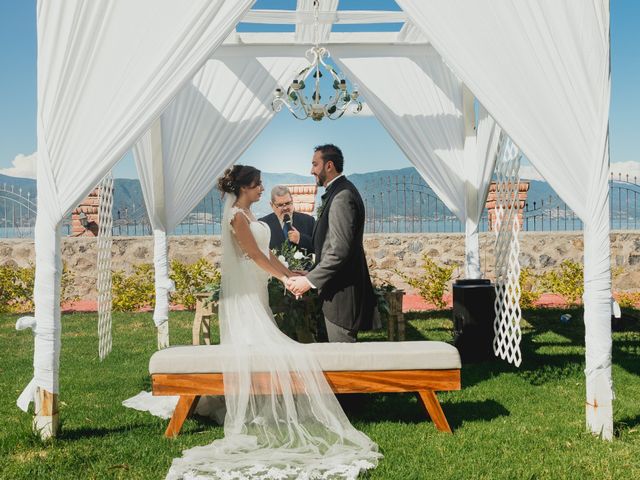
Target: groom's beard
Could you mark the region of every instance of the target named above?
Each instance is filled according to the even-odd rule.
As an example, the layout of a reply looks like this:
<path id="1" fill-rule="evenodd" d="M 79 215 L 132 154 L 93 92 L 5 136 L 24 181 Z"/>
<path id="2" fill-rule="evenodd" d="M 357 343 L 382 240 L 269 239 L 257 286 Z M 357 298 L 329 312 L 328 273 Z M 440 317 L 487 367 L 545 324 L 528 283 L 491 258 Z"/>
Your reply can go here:
<path id="1" fill-rule="evenodd" d="M 326 178 L 326 173 L 323 168 L 323 171 L 319 172 L 317 176 L 317 186 L 321 187 L 325 186 Z"/>

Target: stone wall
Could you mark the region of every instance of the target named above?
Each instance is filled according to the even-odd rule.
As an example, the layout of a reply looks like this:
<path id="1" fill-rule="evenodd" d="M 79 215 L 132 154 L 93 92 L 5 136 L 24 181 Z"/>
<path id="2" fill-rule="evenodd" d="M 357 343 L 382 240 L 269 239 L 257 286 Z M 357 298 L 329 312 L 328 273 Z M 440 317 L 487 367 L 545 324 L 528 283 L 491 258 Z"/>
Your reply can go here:
<path id="1" fill-rule="evenodd" d="M 393 270 L 398 269 L 410 275 L 420 274 L 422 253 L 426 253 L 440 263 L 456 265 L 453 279 L 463 277 L 464 234 L 431 234 L 373 234 L 365 236 L 365 247 L 373 275 L 390 281 L 396 285 L 406 287 Z M 582 261 L 583 249 L 582 233 L 521 232 L 521 265 L 533 268 L 539 273 L 552 269 L 564 259 Z M 95 299 L 96 267 L 96 238 L 64 237 L 62 241 L 62 253 L 65 264 L 74 274 L 74 289 L 76 294 L 85 300 Z M 614 291 L 640 290 L 640 231 L 611 233 L 612 265 L 619 270 L 614 279 Z M 206 257 L 215 265 L 219 265 L 221 250 L 219 236 L 176 236 L 169 239 L 169 257 L 185 263 L 191 263 Z M 133 265 L 153 262 L 153 242 L 151 237 L 115 237 L 112 249 L 112 265 L 114 270 L 122 270 L 131 273 Z M 0 265 L 27 266 L 34 261 L 33 241 L 22 239 L 1 239 L 0 244 Z M 481 260 L 487 278 L 493 278 L 493 234 L 481 234 L 480 238 Z"/>

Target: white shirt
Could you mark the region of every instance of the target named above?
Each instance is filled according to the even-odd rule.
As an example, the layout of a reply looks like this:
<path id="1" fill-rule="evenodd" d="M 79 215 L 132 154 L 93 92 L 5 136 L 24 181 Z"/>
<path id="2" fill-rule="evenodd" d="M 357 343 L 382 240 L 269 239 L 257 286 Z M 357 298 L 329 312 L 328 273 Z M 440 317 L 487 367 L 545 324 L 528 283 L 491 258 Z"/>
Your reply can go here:
<path id="1" fill-rule="evenodd" d="M 325 193 L 332 183 L 333 183 L 339 178 L 345 176 L 342 173 L 340 174 L 325 185 Z"/>

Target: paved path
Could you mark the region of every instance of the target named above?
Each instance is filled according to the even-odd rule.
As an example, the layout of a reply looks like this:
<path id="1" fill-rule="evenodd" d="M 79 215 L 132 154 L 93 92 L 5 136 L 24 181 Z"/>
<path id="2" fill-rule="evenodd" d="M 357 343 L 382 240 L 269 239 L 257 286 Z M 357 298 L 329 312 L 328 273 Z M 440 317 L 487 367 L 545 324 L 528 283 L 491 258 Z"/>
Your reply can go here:
<path id="1" fill-rule="evenodd" d="M 418 311 L 427 311 L 436 309 L 434 305 L 429 303 L 417 294 L 409 294 L 404 296 L 403 303 L 403 312 Z M 97 312 L 97 301 L 91 300 L 82 300 L 80 301 L 64 304 L 62 308 L 63 313 L 82 312 Z M 564 301 L 561 296 L 553 294 L 543 294 L 536 303 L 536 306 L 547 307 L 561 307 L 565 305 Z M 452 297 L 450 293 L 445 296 L 446 305 L 445 309 L 452 309 Z M 180 304 L 175 306 L 171 306 L 171 310 L 185 310 Z M 140 311 L 152 311 L 152 309 L 148 308 Z"/>

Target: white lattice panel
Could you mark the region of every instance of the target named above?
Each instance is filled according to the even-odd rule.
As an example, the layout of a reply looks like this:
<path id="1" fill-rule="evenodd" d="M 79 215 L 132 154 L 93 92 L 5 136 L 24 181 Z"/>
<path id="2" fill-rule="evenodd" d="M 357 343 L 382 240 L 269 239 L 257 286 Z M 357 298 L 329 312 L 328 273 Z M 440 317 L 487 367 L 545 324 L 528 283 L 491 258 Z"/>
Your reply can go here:
<path id="1" fill-rule="evenodd" d="M 112 319 L 111 315 L 112 301 L 111 253 L 112 241 L 112 232 L 113 178 L 110 172 L 102 181 L 100 185 L 100 194 L 98 224 L 99 228 L 98 233 L 97 245 L 98 255 L 97 262 L 98 318 L 99 350 L 99 357 L 102 361 L 112 350 Z"/>
<path id="2" fill-rule="evenodd" d="M 496 192 L 495 227 L 496 237 L 495 252 L 496 292 L 493 348 L 495 355 L 517 366 L 521 365 L 522 357 L 520 349 L 521 335 L 520 323 L 521 319 L 521 311 L 519 303 L 521 292 L 519 282 L 520 271 L 519 258 L 520 249 L 518 235 L 520 230 L 519 171 L 521 156 L 519 149 L 507 135 L 502 136 L 496 164 Z"/>

